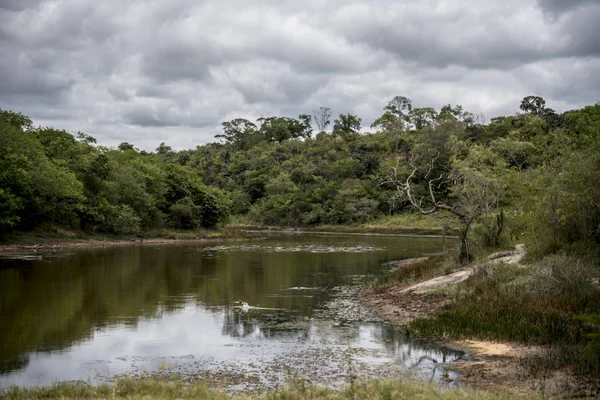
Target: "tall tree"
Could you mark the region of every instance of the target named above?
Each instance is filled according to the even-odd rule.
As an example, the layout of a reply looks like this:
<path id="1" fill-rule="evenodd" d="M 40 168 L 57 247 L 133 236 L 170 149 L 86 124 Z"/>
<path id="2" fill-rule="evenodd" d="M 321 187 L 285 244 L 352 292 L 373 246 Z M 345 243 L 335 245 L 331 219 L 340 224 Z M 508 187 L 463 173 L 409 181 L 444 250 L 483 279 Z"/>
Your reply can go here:
<path id="1" fill-rule="evenodd" d="M 340 114 L 338 118 L 334 121 L 333 132 L 334 135 L 339 135 L 348 141 L 353 139 L 357 135 L 361 128 L 361 124 L 362 120 L 357 116 L 349 113 L 347 114 Z"/>
<path id="2" fill-rule="evenodd" d="M 321 107 L 313 110 L 313 119 L 316 125 L 319 132 L 324 132 L 331 123 L 332 113 L 331 108 L 327 107 Z"/>

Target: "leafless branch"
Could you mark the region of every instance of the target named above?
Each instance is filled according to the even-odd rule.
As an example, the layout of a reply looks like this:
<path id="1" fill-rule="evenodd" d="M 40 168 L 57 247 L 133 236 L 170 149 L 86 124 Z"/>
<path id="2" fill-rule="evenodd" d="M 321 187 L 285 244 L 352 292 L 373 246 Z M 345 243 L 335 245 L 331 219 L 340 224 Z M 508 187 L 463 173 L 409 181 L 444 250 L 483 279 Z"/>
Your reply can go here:
<path id="1" fill-rule="evenodd" d="M 427 169 L 423 178 L 427 181 L 429 196 L 428 202 L 432 205 L 428 207 L 424 207 L 424 197 L 417 199 L 413 191 L 412 182 L 416 175 L 419 169 L 415 164 L 413 159 L 411 162 L 412 170 L 406 179 L 400 179 L 398 165 L 392 169 L 389 178 L 384 183 L 395 185 L 397 191 L 403 193 L 406 197 L 411 205 L 420 213 L 424 215 L 432 214 L 440 210 L 446 210 L 452 213 L 460 219 L 466 220 L 467 216 L 455 207 L 440 201 L 436 198 L 436 190 L 440 188 L 440 184 L 443 180 L 443 173 L 436 177 L 432 177 L 436 161 L 439 157 L 439 153 L 431 158 L 427 165 Z"/>

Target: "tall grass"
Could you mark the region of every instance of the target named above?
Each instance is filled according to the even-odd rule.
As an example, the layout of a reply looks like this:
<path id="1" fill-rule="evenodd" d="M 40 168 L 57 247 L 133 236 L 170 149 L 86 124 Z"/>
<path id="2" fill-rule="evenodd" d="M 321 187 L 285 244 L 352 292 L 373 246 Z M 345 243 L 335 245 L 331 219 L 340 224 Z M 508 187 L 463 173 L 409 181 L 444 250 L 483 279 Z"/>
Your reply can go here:
<path id="1" fill-rule="evenodd" d="M 444 307 L 432 318 L 414 320 L 409 326 L 409 330 L 419 335 L 441 339 L 478 338 L 476 339 L 507 341 L 538 345 L 552 345 L 556 348 L 576 347 L 580 353 L 590 341 L 589 334 L 600 332 L 599 327 L 575 317 L 581 314 L 598 314 L 600 310 L 600 288 L 591 281 L 598 271 L 583 260 L 562 256 L 549 256 L 541 264 L 530 270 L 515 266 L 499 265 L 481 268 L 475 276 L 461 287 L 454 302 Z M 600 358 L 562 357 L 563 366 L 568 365 L 581 374 L 590 376 L 600 372 Z"/>
<path id="2" fill-rule="evenodd" d="M 472 337 L 484 339 L 516 341 L 527 344 L 536 344 L 579 343 L 586 340 L 585 335 L 593 328 L 583 321 L 574 318 L 576 314 L 596 313 L 600 312 L 600 289 L 582 276 L 582 270 L 575 267 L 577 262 L 565 257 L 549 257 L 532 273 L 519 267 L 504 265 L 483 268 L 469 281 L 465 284 L 457 296 L 456 301 L 446 306 L 431 319 L 417 319 L 409 327 L 418 334 L 440 338 L 461 338 Z"/>

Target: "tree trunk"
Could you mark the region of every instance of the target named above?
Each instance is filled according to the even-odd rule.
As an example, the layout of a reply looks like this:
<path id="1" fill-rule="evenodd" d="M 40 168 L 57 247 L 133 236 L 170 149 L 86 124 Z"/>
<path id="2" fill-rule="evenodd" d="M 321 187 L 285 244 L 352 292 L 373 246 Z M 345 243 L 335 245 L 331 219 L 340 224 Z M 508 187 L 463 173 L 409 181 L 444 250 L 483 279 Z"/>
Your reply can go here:
<path id="1" fill-rule="evenodd" d="M 464 220 L 463 223 L 464 224 L 460 231 L 460 241 L 461 241 L 459 253 L 459 262 L 464 263 L 471 261 L 472 257 L 469 247 L 468 239 L 468 235 L 470 227 L 474 219 L 470 218 L 471 219 Z"/>

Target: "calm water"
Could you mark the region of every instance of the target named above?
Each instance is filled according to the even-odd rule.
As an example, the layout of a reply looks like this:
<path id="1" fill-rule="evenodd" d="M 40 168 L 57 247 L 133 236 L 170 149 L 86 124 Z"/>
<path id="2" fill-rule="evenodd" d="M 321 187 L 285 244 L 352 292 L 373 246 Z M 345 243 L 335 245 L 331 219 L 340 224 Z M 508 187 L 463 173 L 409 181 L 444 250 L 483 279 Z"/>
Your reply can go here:
<path id="1" fill-rule="evenodd" d="M 400 330 L 384 323 L 346 322 L 328 311 L 336 304 L 345 304 L 339 297 L 347 286 L 370 280 L 388 270 L 387 262 L 442 251 L 442 239 L 420 238 L 322 235 L 295 235 L 271 236 L 267 239 L 217 244 L 180 244 L 102 248 L 52 253 L 23 258 L 4 257 L 0 259 L 0 388 L 15 385 L 44 385 L 59 381 L 82 380 L 94 383 L 109 380 L 116 375 L 175 372 L 192 377 L 203 374 L 252 377 L 254 384 L 279 385 L 295 373 L 313 381 L 334 386 L 341 384 L 351 371 L 358 371 L 368 376 L 396 375 L 413 368 L 426 379 L 437 379 L 441 373 L 437 363 L 456 359 L 460 354 L 422 342 L 409 341 Z"/>

